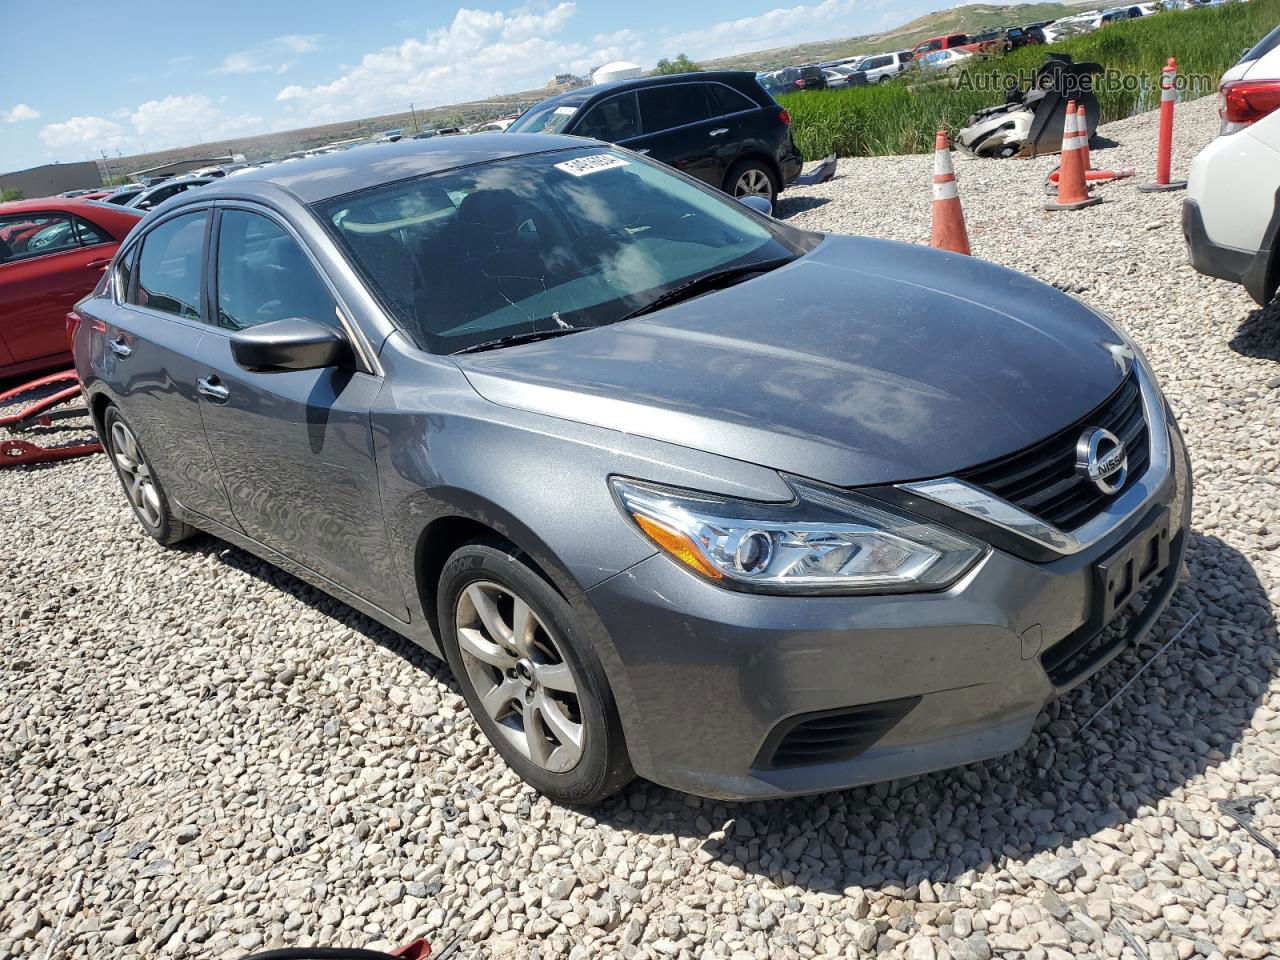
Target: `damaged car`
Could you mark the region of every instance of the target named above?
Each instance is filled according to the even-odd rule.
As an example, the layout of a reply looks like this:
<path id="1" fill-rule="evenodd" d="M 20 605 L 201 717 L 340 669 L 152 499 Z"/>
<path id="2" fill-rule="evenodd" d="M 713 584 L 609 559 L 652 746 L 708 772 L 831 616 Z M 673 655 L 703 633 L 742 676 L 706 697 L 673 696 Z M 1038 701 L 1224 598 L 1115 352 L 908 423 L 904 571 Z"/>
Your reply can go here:
<path id="1" fill-rule="evenodd" d="M 417 139 L 251 171 L 169 199 L 125 243 L 108 277 L 72 318 L 77 371 L 127 505 L 148 535 L 167 545 L 204 530 L 276 564 L 447 660 L 484 737 L 525 781 L 562 803 L 594 803 L 636 776 L 717 798 L 763 798 L 832 790 L 977 761 L 1019 748 L 1045 704 L 1089 678 L 1149 630 L 1175 590 L 1189 533 L 1190 469 L 1176 422 L 1141 351 L 1102 314 L 1050 286 L 994 264 L 921 246 L 801 230 L 769 217 L 761 197 L 738 200 L 653 160 L 606 144 L 550 134 Z"/>

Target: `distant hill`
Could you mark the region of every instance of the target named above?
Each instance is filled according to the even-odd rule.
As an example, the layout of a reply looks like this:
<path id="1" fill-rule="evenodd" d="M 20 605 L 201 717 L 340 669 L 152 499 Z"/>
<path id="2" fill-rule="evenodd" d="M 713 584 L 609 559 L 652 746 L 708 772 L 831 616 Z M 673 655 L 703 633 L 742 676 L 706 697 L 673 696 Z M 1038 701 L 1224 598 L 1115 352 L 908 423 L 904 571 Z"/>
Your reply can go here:
<path id="1" fill-rule="evenodd" d="M 699 62 L 706 69 L 743 70 L 763 71 L 796 64 L 819 62 L 857 55 L 912 48 L 923 40 L 949 33 L 977 33 L 993 29 L 1058 18 L 1079 12 L 1079 6 L 1061 3 L 1005 4 L 973 4 L 927 14 L 893 30 L 878 34 L 801 44 Z"/>
<path id="2" fill-rule="evenodd" d="M 119 178 L 130 172 L 184 159 L 242 153 L 252 160 L 283 156 L 294 151 L 316 147 L 336 141 L 371 135 L 398 126 L 410 133 L 425 127 L 461 126 L 518 112 L 555 92 L 549 89 L 534 89 L 466 103 L 417 110 L 416 116 L 408 112 L 336 122 L 312 127 L 212 142 L 107 160 L 106 176 Z M 1078 11 L 1082 0 L 1073 3 L 973 4 L 927 14 L 893 30 L 882 33 L 795 45 L 700 62 L 704 69 L 769 70 L 788 65 L 822 61 L 861 54 L 910 48 L 928 37 L 957 32 L 970 33 L 1065 16 Z M 698 60 L 696 48 L 684 51 Z M 669 51 L 670 57 L 683 51 Z"/>

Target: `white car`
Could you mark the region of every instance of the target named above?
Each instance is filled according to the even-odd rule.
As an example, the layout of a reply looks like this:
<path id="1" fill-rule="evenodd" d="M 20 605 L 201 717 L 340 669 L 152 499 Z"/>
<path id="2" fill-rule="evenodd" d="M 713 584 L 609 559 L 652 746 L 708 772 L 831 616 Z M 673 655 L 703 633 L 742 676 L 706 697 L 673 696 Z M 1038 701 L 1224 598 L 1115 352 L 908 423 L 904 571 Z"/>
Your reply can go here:
<path id="1" fill-rule="evenodd" d="M 920 61 L 921 68 L 927 70 L 940 70 L 944 71 L 963 63 L 972 57 L 971 52 L 953 48 L 951 49 L 939 50 L 928 53 Z"/>
<path id="2" fill-rule="evenodd" d="M 912 60 L 913 55 L 910 51 L 900 50 L 890 53 L 873 55 L 866 58 L 859 64 L 859 68 L 865 75 L 867 84 L 874 84 L 886 81 L 905 70 Z"/>
<path id="3" fill-rule="evenodd" d="M 1280 49 L 1280 27 L 1275 28 L 1224 76 L 1220 88 L 1221 134 L 1193 160 L 1181 216 L 1192 265 L 1201 273 L 1242 284 L 1259 305 L 1269 303 L 1280 284 Z"/>

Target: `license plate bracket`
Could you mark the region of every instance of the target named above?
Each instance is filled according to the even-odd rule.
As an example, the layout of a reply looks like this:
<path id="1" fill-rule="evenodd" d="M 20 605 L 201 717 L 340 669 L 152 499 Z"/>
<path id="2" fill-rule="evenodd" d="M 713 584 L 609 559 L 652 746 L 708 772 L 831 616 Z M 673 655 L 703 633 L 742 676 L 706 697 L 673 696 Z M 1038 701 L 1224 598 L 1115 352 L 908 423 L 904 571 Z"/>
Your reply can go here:
<path id="1" fill-rule="evenodd" d="M 1169 563 L 1171 540 L 1169 509 L 1165 508 L 1156 519 L 1128 541 L 1094 566 L 1095 595 L 1093 620 L 1101 626 L 1107 625 L 1137 596 L 1166 570 Z"/>

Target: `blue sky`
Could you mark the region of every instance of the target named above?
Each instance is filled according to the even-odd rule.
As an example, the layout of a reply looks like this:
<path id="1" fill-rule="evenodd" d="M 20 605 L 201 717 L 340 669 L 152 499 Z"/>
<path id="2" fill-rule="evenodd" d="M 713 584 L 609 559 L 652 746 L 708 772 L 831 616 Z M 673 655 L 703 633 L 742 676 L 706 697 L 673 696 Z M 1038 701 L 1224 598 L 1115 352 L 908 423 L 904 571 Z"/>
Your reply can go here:
<path id="1" fill-rule="evenodd" d="M 0 171 L 121 152 L 126 154 L 407 109 L 408 104 L 437 105 L 534 87 L 561 70 L 579 72 L 613 59 L 631 59 L 648 68 L 660 57 L 685 52 L 697 60 L 796 42 L 880 31 L 956 0 L 718 0 L 647 0 L 628 4 L 595 0 L 494 0 L 482 5 L 396 0 L 362 3 L 349 0 L 219 0 L 213 5 L 142 1 L 111 10 L 57 0 L 3 4 L 0 20 L 8 37 L 0 94 Z"/>

